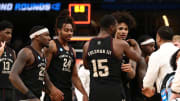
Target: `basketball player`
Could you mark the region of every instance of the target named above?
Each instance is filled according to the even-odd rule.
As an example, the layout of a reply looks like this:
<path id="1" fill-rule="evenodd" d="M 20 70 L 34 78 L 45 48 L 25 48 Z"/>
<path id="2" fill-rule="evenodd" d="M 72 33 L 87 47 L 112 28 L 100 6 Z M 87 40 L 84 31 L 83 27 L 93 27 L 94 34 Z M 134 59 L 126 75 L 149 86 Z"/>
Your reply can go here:
<path id="1" fill-rule="evenodd" d="M 124 54 L 129 58 L 134 60 L 138 62 L 140 66 L 141 65 L 146 65 L 144 60 L 143 59 L 137 51 L 139 50 L 139 47 L 135 47 L 135 49 L 130 48 L 130 47 L 126 41 L 117 39 L 113 39 L 111 36 L 116 32 L 117 24 L 117 22 L 115 18 L 111 15 L 106 15 L 101 19 L 100 23 L 100 27 L 101 25 L 100 31 L 97 37 L 88 42 L 86 42 L 83 48 L 83 58 L 84 66 L 89 69 L 90 69 L 90 95 L 89 100 L 92 101 L 123 101 L 125 95 L 123 90 L 124 88 L 122 84 L 122 79 L 121 74 L 122 72 L 121 67 L 123 55 Z M 133 45 L 135 46 L 137 44 L 130 40 L 129 42 Z"/>
<path id="2" fill-rule="evenodd" d="M 138 77 L 138 67 L 137 70 L 137 74 L 136 71 L 136 62 L 131 60 L 124 54 L 123 57 L 123 61 L 121 66 L 122 72 L 123 70 L 122 74 L 123 84 L 125 88 L 126 97 L 126 101 L 132 101 L 132 99 L 135 101 L 136 98 L 132 98 L 137 94 L 137 92 L 134 94 L 133 92 L 134 88 L 138 88 L 139 87 L 137 82 L 139 82 L 136 80 Z M 135 28 L 136 24 L 135 18 L 128 12 L 122 11 L 123 12 L 118 11 L 111 14 L 116 18 L 116 19 L 118 23 L 117 28 L 117 32 L 116 30 L 115 37 L 116 39 L 127 40 L 132 40 L 136 42 L 134 39 L 129 39 L 129 33 L 131 29 Z M 132 48 L 134 47 L 130 45 L 131 49 Z M 136 83 L 133 82 L 134 80 L 136 81 Z M 137 45 L 138 47 L 138 44 Z M 134 84 L 131 84 L 132 83 Z"/>
<path id="3" fill-rule="evenodd" d="M 138 42 L 142 51 L 142 56 L 145 58 L 146 62 L 147 63 L 148 63 L 149 57 L 150 56 L 153 51 L 154 53 L 155 47 L 155 41 L 151 36 L 144 34 L 146 35 L 141 35 L 143 36 L 139 37 Z"/>
<path id="4" fill-rule="evenodd" d="M 134 18 L 130 13 L 126 12 L 120 12 L 118 11 L 111 14 L 116 18 L 116 19 L 118 23 L 117 28 L 117 32 L 116 30 L 115 37 L 116 39 L 127 40 L 128 34 L 130 30 L 131 29 L 135 27 L 136 26 L 136 22 Z M 133 79 L 134 78 L 136 73 L 135 74 L 136 68 L 136 64 L 128 59 L 127 58 L 125 55 L 124 58 L 125 58 L 123 63 L 122 66 L 122 71 L 127 73 L 128 77 L 131 79 Z"/>
<path id="5" fill-rule="evenodd" d="M 10 74 L 9 78 L 11 82 L 18 91 L 16 92 L 17 100 L 19 101 L 23 100 L 34 101 L 40 101 L 39 98 L 40 98 L 43 86 L 43 84 L 44 80 L 46 84 L 47 84 L 50 91 L 50 95 L 55 97 L 53 98 L 56 99 L 61 99 L 60 93 L 62 93 L 57 89 L 53 86 L 53 85 L 48 79 L 47 75 L 44 73 L 46 73 L 45 69 L 46 65 L 46 60 L 44 56 L 43 55 L 42 49 L 45 47 L 49 47 L 48 46 L 50 39 L 49 33 L 48 29 L 42 26 L 35 26 L 31 29 L 30 33 L 31 45 L 21 49 L 14 64 L 13 65 L 12 70 Z"/>
<path id="6" fill-rule="evenodd" d="M 0 87 L 0 101 L 14 101 L 14 91 L 13 87 L 10 82 L 8 78 L 9 74 L 16 57 L 15 52 L 14 50 L 7 46 L 7 43 L 9 43 L 12 37 L 12 34 L 13 26 L 11 22 L 4 20 L 0 22 L 0 82 L 1 80 Z"/>
<path id="7" fill-rule="evenodd" d="M 50 43 L 49 47 L 46 52 L 46 54 L 48 61 L 47 69 L 50 79 L 57 88 L 61 90 L 64 94 L 64 100 L 62 101 L 72 101 L 72 82 L 76 88 L 83 94 L 83 101 L 88 101 L 88 97 L 86 91 L 85 91 L 79 78 L 77 73 L 77 69 L 75 64 L 75 60 L 76 56 L 75 51 L 68 43 L 73 34 L 74 24 L 72 18 L 67 14 L 69 14 L 68 11 L 64 10 L 57 18 L 56 21 L 56 31 L 58 35 L 57 39 L 51 40 Z M 50 101 L 50 100 L 46 94 L 45 99 L 45 101 Z"/>

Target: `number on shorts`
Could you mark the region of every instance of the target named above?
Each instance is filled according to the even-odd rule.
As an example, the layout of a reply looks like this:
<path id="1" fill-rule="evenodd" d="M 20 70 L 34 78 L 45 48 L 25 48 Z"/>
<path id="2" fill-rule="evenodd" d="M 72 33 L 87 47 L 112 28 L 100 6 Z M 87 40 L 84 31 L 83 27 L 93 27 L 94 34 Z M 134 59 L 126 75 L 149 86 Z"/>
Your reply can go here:
<path id="1" fill-rule="evenodd" d="M 109 76 L 109 69 L 107 65 L 103 65 L 101 64 L 106 63 L 109 61 L 106 59 L 101 59 L 95 60 L 94 58 L 91 62 L 93 66 L 93 70 L 94 74 L 93 72 L 93 77 L 104 77 Z M 102 71 L 96 71 L 98 70 L 104 70 Z M 104 71 L 104 72 L 103 73 L 103 71 Z"/>

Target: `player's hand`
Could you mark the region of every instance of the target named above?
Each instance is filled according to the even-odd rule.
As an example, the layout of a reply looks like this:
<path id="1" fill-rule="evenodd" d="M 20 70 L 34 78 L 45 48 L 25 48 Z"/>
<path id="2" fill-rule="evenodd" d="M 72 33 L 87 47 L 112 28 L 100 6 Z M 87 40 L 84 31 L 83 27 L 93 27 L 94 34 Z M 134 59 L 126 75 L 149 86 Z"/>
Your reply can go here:
<path id="1" fill-rule="evenodd" d="M 27 101 L 40 101 L 40 99 L 36 98 L 32 99 L 28 99 Z"/>
<path id="2" fill-rule="evenodd" d="M 180 98 L 180 94 L 178 94 L 172 93 L 170 97 L 170 101 L 174 100 L 172 99 Z"/>
<path id="3" fill-rule="evenodd" d="M 122 64 L 121 66 L 121 70 L 124 72 L 129 72 L 127 73 L 132 72 L 133 72 L 133 68 L 132 68 L 131 64 Z"/>
<path id="4" fill-rule="evenodd" d="M 3 54 L 5 45 L 6 42 L 1 42 L 0 49 L 0 56 Z"/>
<path id="5" fill-rule="evenodd" d="M 50 95 L 49 95 L 51 99 L 51 101 L 63 101 L 64 99 L 64 93 L 57 88 L 56 87 L 52 87 L 52 89 L 50 89 Z"/>
<path id="6" fill-rule="evenodd" d="M 142 94 L 146 95 L 145 96 L 150 98 L 151 97 L 155 94 L 155 88 L 153 86 L 153 89 L 149 88 L 142 88 Z"/>
<path id="7" fill-rule="evenodd" d="M 83 101 L 88 101 L 88 96 L 87 95 L 83 95 Z"/>

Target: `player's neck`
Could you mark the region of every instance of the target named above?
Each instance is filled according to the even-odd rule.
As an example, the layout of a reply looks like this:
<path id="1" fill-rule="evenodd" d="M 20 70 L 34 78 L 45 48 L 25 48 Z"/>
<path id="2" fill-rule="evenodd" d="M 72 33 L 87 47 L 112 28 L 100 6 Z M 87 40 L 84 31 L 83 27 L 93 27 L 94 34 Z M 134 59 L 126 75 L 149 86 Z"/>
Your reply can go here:
<path id="1" fill-rule="evenodd" d="M 42 57 L 42 48 L 44 48 L 40 45 L 33 42 L 32 41 L 31 45 L 34 50 L 36 50 Z"/>
<path id="2" fill-rule="evenodd" d="M 61 45 L 66 46 L 68 46 L 68 41 L 64 40 L 61 38 L 59 38 L 58 41 L 59 41 Z"/>
<path id="3" fill-rule="evenodd" d="M 68 41 L 64 40 L 60 38 L 61 39 L 58 39 L 61 45 L 65 50 L 69 51 Z"/>
<path id="4" fill-rule="evenodd" d="M 100 30 L 100 31 L 97 37 L 105 37 L 112 36 L 109 34 L 111 33 L 105 30 Z"/>
<path id="5" fill-rule="evenodd" d="M 148 54 L 147 54 L 144 52 L 142 52 L 142 57 L 146 58 L 146 57 L 150 55 Z"/>

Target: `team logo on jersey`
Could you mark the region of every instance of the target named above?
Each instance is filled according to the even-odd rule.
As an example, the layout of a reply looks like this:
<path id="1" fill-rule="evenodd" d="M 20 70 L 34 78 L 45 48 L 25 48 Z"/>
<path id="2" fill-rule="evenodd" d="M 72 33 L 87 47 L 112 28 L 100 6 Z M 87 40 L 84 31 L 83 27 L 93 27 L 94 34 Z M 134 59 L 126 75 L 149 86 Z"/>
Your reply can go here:
<path id="1" fill-rule="evenodd" d="M 41 59 L 39 55 L 38 57 L 39 61 Z"/>
<path id="2" fill-rule="evenodd" d="M 99 41 L 98 40 L 97 45 L 101 45 L 101 41 Z"/>
<path id="3" fill-rule="evenodd" d="M 60 49 L 58 50 L 62 52 L 64 50 L 62 48 L 58 48 Z"/>

